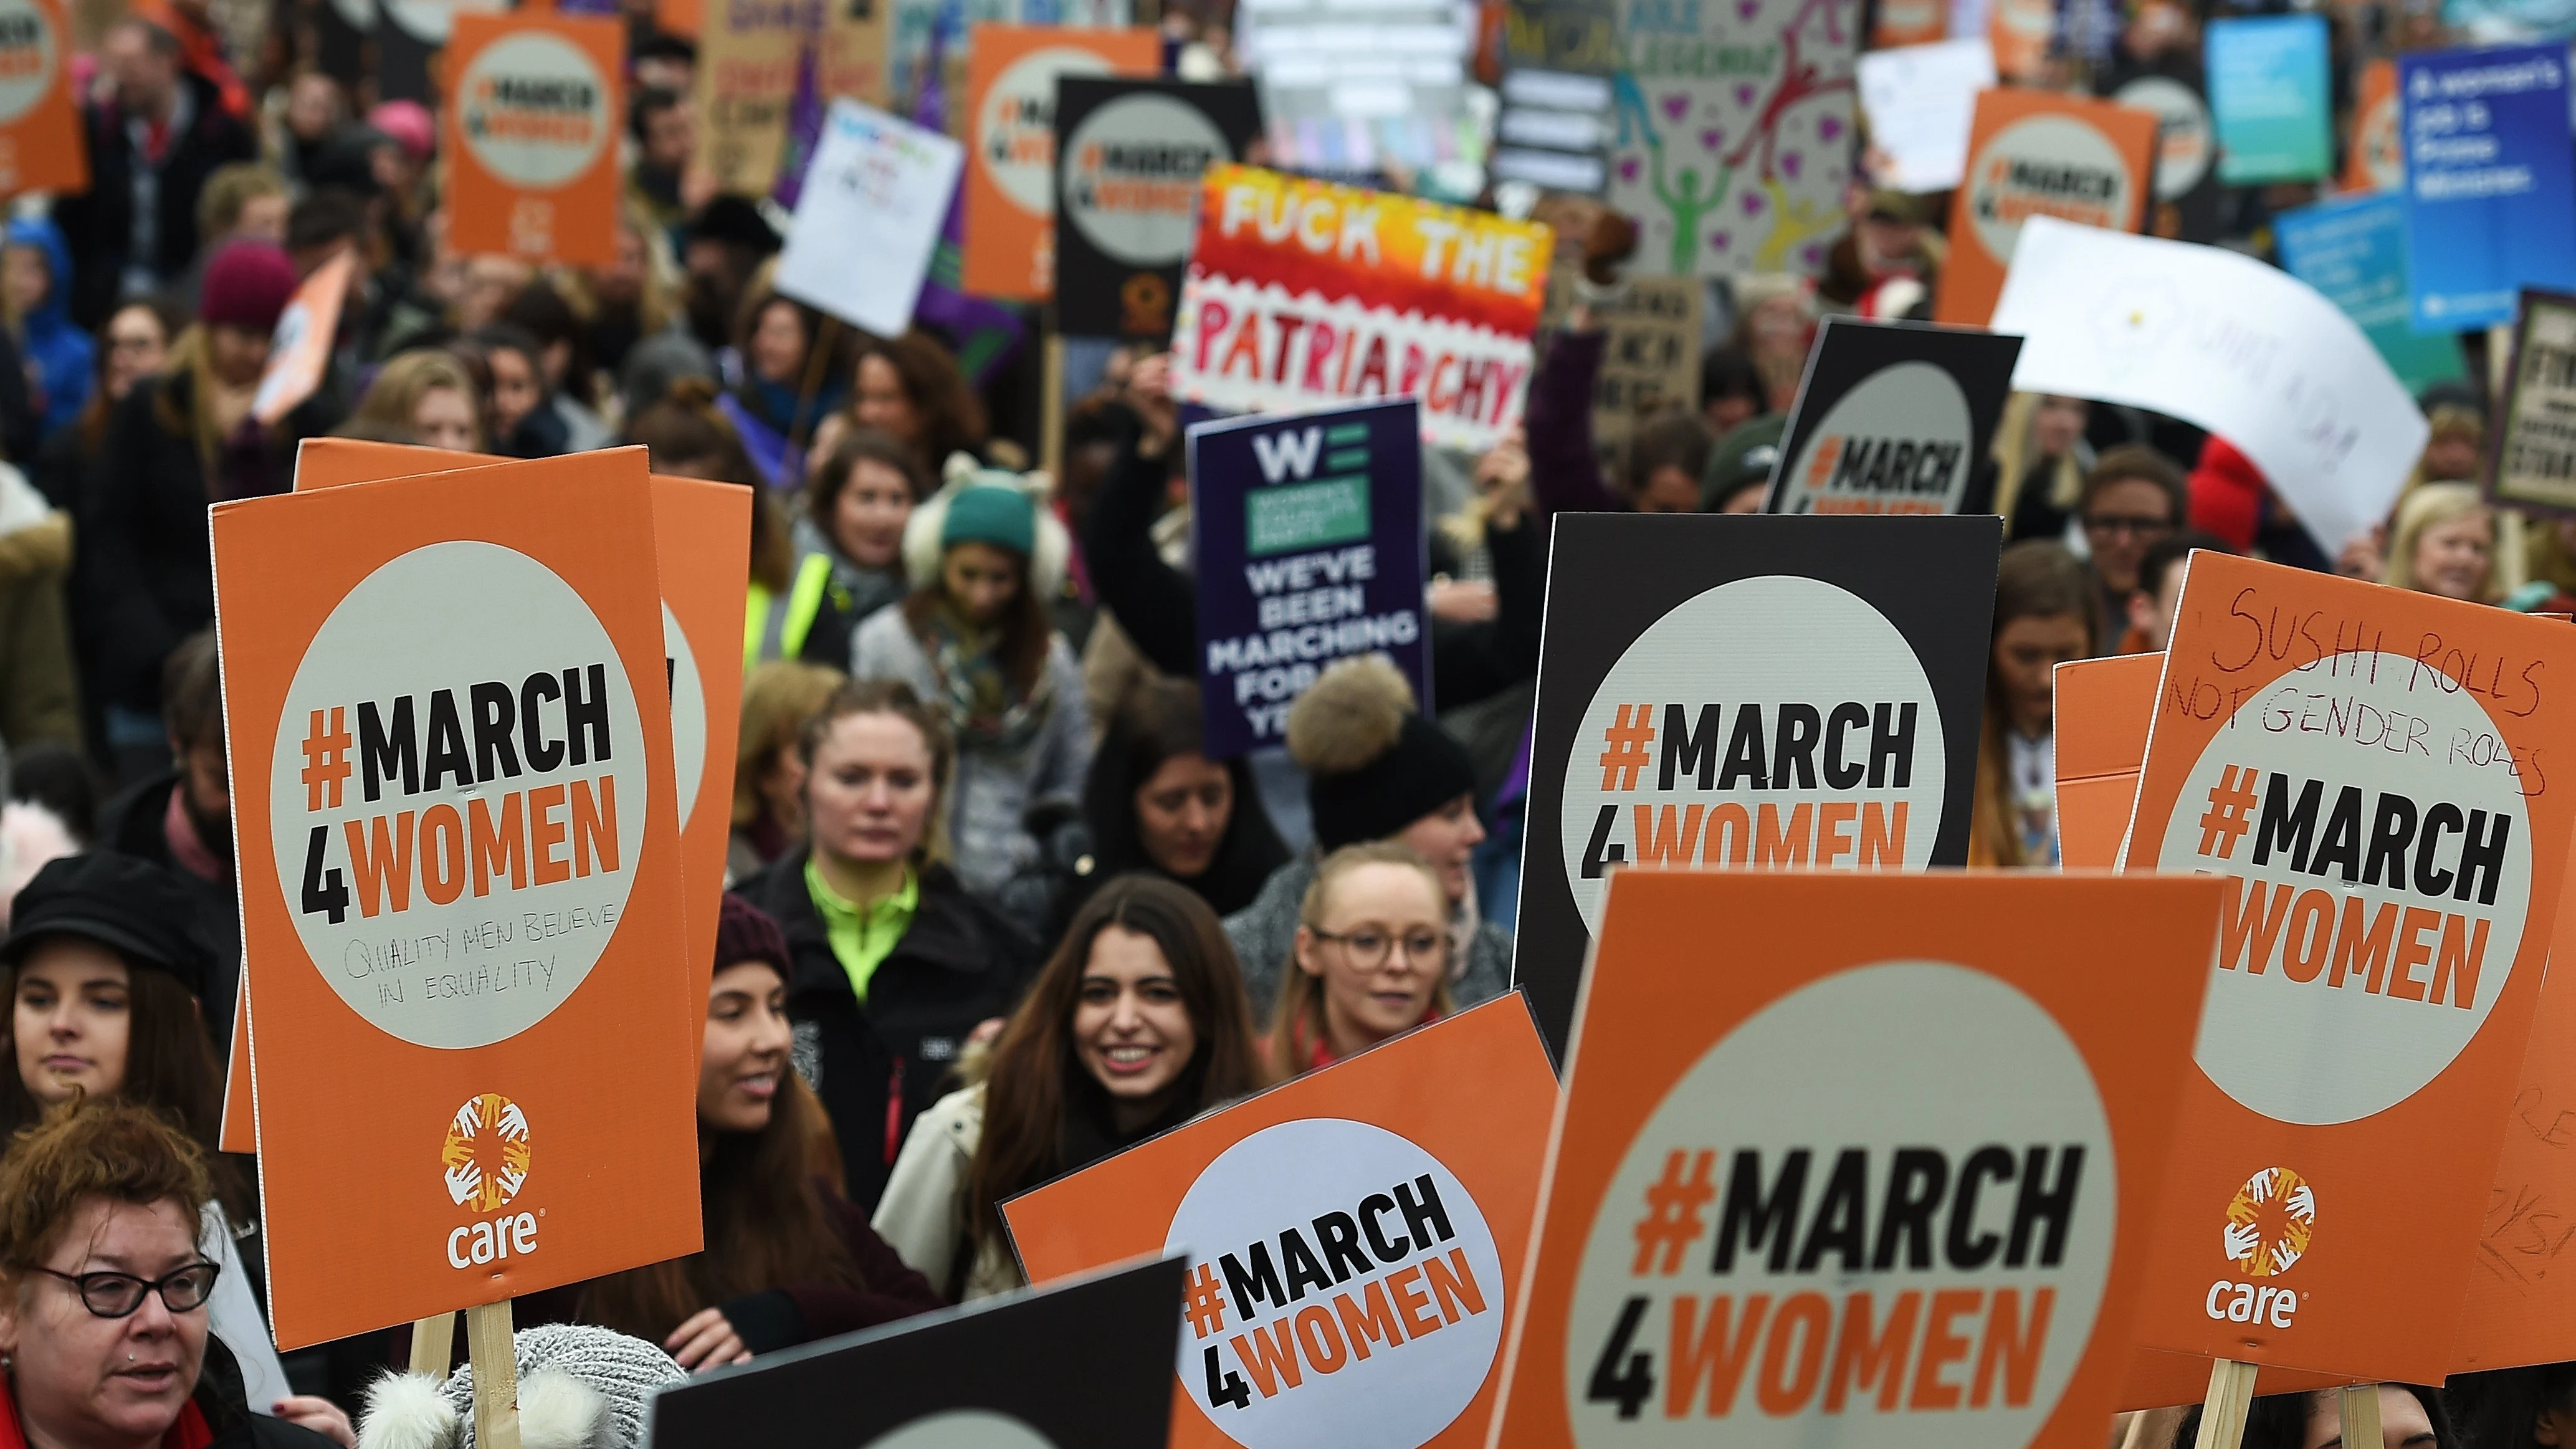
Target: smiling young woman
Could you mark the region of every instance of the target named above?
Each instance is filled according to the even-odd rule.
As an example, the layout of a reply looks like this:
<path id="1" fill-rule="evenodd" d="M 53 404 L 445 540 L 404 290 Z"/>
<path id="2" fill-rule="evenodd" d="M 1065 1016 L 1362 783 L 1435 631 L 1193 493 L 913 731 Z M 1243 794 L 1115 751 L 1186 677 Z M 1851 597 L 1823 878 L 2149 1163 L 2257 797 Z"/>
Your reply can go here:
<path id="1" fill-rule="evenodd" d="M 1100 1159 L 1265 1084 L 1239 974 L 1215 914 L 1194 893 L 1166 879 L 1138 874 L 1111 880 L 1083 907 L 993 1050 L 988 1080 L 945 1098 L 920 1119 L 903 1149 L 873 1224 L 911 1265 L 964 1300 L 1007 1291 L 1022 1284 L 997 1209 L 1002 1201 Z"/>
<path id="2" fill-rule="evenodd" d="M 1394 840 L 1341 848 L 1322 861 L 1302 903 L 1292 969 L 1286 975 L 1266 1049 L 1271 1067 L 1282 1076 L 1302 1075 L 1438 1019 L 1450 1011 L 1448 911 L 1440 876 L 1413 847 Z"/>
<path id="3" fill-rule="evenodd" d="M 523 1323 L 564 1315 L 661 1344 L 683 1367 L 703 1373 L 762 1353 L 907 1317 L 942 1304 L 920 1275 L 907 1269 L 842 1192 L 827 1119 L 812 1091 L 791 1069 L 792 1029 L 785 1009 L 792 957 L 778 924 L 739 896 L 724 896 L 704 1030 L 697 1103 L 705 1248 L 696 1255 L 602 1278 L 561 1294 L 573 1302 L 530 1303 L 518 1316 Z"/>

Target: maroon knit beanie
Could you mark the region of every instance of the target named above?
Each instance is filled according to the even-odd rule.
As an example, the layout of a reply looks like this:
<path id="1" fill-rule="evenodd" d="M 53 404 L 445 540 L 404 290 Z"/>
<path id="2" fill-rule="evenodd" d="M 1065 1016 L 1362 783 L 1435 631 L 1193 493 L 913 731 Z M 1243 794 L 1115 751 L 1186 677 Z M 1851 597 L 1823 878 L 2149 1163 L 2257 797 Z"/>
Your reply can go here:
<path id="1" fill-rule="evenodd" d="M 783 982 L 793 978 L 789 952 L 780 926 L 770 915 L 737 894 L 723 894 L 713 967 L 718 970 L 750 960 L 774 965 Z"/>
<path id="2" fill-rule="evenodd" d="M 199 319 L 209 325 L 228 325 L 265 336 L 271 333 L 298 285 L 294 265 L 283 250 L 264 241 L 240 240 L 226 244 L 210 258 L 201 281 Z"/>

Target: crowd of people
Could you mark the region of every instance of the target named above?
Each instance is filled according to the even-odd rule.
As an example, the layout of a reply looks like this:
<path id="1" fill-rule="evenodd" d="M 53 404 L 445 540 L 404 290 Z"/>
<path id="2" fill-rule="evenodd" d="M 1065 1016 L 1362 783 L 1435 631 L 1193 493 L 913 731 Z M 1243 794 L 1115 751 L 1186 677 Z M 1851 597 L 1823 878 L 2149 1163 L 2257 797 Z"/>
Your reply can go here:
<path id="1" fill-rule="evenodd" d="M 197 0 L 143 0 L 77 61 L 88 192 L 18 201 L 0 241 L 0 953 L 13 1018 L 0 1085 L 0 1444 L 360 1444 L 362 1391 L 404 1353 L 404 1330 L 279 1355 L 267 1330 L 256 1163 L 216 1144 L 241 944 L 207 507 L 287 490 L 299 441 L 326 434 L 523 458 L 641 444 L 655 469 L 754 490 L 730 852 L 697 1090 L 704 1252 L 519 1300 L 517 1323 L 587 1325 L 644 1340 L 693 1373 L 1020 1286 L 996 1205 L 1227 1102 L 1347 1057 L 1508 990 L 1550 520 L 1559 511 L 1758 512 L 1820 316 L 1918 304 L 1943 254 L 1935 203 L 1856 181 L 1824 275 L 1714 279 L 1699 394 L 1599 448 L 1593 406 L 1609 338 L 1591 315 L 1623 286 L 1637 228 L 1595 202 L 1546 202 L 1578 299 L 1542 344 L 1521 428 L 1478 455 L 1426 449 L 1432 713 L 1383 658 L 1339 662 L 1294 703 L 1283 749 L 1215 759 L 1203 735 L 1180 411 L 1153 344 L 1103 345 L 1063 402 L 1059 470 L 1044 474 L 1028 366 L 962 361 L 960 336 L 856 333 L 775 289 L 776 209 L 709 188 L 695 167 L 694 47 L 635 15 L 617 261 L 585 269 L 452 249 L 433 114 L 229 42 Z M 2576 597 L 2576 528 L 2491 507 L 2479 490 L 2493 400 L 2471 380 L 2423 396 L 2433 436 L 2387 524 L 2328 557 L 2238 448 L 2183 421 L 2062 396 L 2013 396 L 1976 485 L 2003 522 L 1970 863 L 2042 870 L 2056 865 L 2051 669 L 2066 660 L 2163 649 L 2192 551 L 2241 552 L 2503 608 L 2568 611 Z M 2576 1371 L 2562 1366 L 2382 1392 L 2388 1449 L 2519 1449 L 2576 1431 Z M 302 280 L 346 257 L 354 279 L 321 387 L 274 423 L 252 413 L 279 315 Z M 2331 1398 L 2259 1402 L 2248 1445 L 2316 1449 L 2338 1432 Z M 1162 22 L 1186 66 L 1231 66 L 1222 20 L 1175 9 Z M 2246 196 L 2238 241 L 2260 251 L 2271 197 Z M 2182 43 L 2137 25 L 2125 46 Z"/>

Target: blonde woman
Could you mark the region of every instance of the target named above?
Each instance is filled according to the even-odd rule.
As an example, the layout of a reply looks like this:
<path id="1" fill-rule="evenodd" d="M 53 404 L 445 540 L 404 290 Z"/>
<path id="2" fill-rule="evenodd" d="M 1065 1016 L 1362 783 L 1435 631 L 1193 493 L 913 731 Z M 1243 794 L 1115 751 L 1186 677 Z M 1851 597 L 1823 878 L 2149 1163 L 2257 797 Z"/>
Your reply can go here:
<path id="1" fill-rule="evenodd" d="M 846 680 L 838 670 L 795 660 L 775 660 L 752 667 L 744 680 L 731 817 L 733 829 L 728 856 L 728 877 L 736 880 L 757 873 L 805 838 L 804 802 L 805 773 L 798 746 L 805 722 L 816 714 Z"/>
<path id="2" fill-rule="evenodd" d="M 471 375 L 462 361 L 441 349 L 419 349 L 399 354 L 380 370 L 354 412 L 352 419 L 380 430 L 405 435 L 416 444 L 472 453 L 484 449 L 476 389 Z"/>
<path id="3" fill-rule="evenodd" d="M 2498 576 L 2498 517 L 2472 483 L 2441 482 L 2424 484 L 2405 496 L 2394 519 L 2383 582 L 2393 587 L 2479 603 L 2493 603 L 2508 591 Z"/>
<path id="4" fill-rule="evenodd" d="M 1441 1018 L 1452 1010 L 1447 967 L 1451 945 L 1447 899 L 1441 879 L 1419 852 L 1398 841 L 1377 841 L 1336 850 L 1321 862 L 1302 904 L 1292 957 L 1288 963 L 1266 1046 L 1270 1066 L 1282 1077 L 1300 1076 Z"/>

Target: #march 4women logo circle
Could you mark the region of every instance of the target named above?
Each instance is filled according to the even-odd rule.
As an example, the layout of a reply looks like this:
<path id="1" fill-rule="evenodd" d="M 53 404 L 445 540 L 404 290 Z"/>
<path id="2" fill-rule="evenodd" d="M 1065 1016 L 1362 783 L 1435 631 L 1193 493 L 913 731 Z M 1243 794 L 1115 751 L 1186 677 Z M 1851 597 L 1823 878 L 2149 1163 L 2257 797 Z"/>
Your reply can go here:
<path id="1" fill-rule="evenodd" d="M 2004 1449 L 2030 1441 L 2052 1414 L 2088 1342 L 2103 1296 L 2116 1224 L 2117 1162 L 2102 1099 L 2080 1052 L 2045 1009 L 1999 978 L 1944 962 L 1894 962 L 1846 970 L 1791 992 L 1735 1027 L 1674 1084 L 1627 1149 L 1586 1239 L 1568 1319 L 1563 1375 L 1577 1446 L 1708 1445 L 1785 1449 L 1827 1441 L 1853 1449 Z"/>
<path id="2" fill-rule="evenodd" d="M 314 965 L 353 1011 L 388 1034 L 418 1045 L 457 1050 L 503 1041 L 534 1025 L 572 995 L 603 954 L 625 909 L 643 838 L 650 783 L 636 693 L 607 632 L 586 601 L 550 568 L 516 549 L 456 540 L 419 548 L 385 563 L 348 592 L 314 635 L 289 687 L 271 760 L 269 810 L 276 881 Z"/>
<path id="3" fill-rule="evenodd" d="M 1280 1123 L 1240 1140 L 1204 1169 L 1176 1210 L 1165 1244 L 1191 1256 L 1176 1370 L 1188 1398 L 1222 1433 L 1250 1449 L 1341 1449 L 1354 1444 L 1413 1449 L 1442 1432 L 1473 1402 L 1493 1369 L 1506 1317 L 1504 1269 L 1492 1231 L 1469 1189 L 1427 1150 L 1392 1131 L 1347 1119 L 1315 1118 Z"/>

